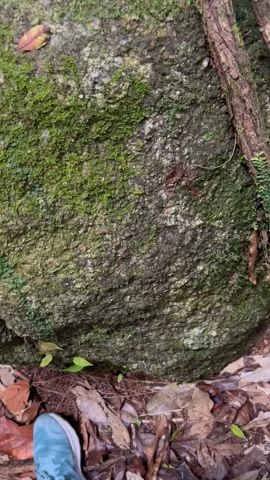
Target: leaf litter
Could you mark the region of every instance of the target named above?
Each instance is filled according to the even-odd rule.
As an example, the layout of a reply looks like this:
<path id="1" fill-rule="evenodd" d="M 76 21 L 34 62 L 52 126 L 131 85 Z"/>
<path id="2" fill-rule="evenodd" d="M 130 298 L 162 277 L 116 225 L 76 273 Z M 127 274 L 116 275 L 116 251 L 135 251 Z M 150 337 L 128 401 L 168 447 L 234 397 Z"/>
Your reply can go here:
<path id="1" fill-rule="evenodd" d="M 26 462 L 32 460 L 33 438 L 33 425 L 37 416 L 45 411 L 57 413 L 67 418 L 77 430 L 81 440 L 84 474 L 87 480 L 178 480 L 266 480 L 270 478 L 270 354 L 259 355 L 255 352 L 229 364 L 215 379 L 180 385 L 126 374 L 119 383 L 117 375 L 93 375 L 89 373 L 60 373 L 43 368 L 23 369 L 20 373 L 8 366 L 0 366 L 0 454 L 9 457 L 8 465 L 0 465 L 0 478 L 19 479 L 14 473 L 14 462 L 21 462 L 22 468 L 30 478 L 34 478 L 33 463 L 26 469 Z"/>

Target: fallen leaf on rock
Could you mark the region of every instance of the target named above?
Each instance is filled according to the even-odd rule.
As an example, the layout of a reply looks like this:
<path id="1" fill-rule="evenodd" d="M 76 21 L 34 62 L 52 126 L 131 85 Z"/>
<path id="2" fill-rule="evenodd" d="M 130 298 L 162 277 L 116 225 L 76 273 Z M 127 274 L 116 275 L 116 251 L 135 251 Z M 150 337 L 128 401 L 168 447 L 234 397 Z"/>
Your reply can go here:
<path id="1" fill-rule="evenodd" d="M 9 455 L 19 460 L 25 460 L 33 458 L 33 425 L 20 426 L 3 416 L 0 416 L 0 451 Z"/>
<path id="2" fill-rule="evenodd" d="M 265 427 L 269 425 L 270 423 L 270 412 L 263 412 L 261 411 L 256 418 L 249 422 L 244 428 L 245 430 L 249 430 L 255 428 Z"/>
<path id="3" fill-rule="evenodd" d="M 50 30 L 47 26 L 43 25 L 37 25 L 33 27 L 21 37 L 16 48 L 17 51 L 31 51 L 40 49 L 48 43 L 50 38 Z"/>
<path id="4" fill-rule="evenodd" d="M 40 363 L 40 367 L 43 368 L 47 366 L 52 362 L 53 358 L 53 356 L 49 353 L 43 357 Z"/>
<path id="5" fill-rule="evenodd" d="M 38 347 L 41 352 L 45 354 L 52 351 L 63 350 L 63 348 L 56 344 L 52 342 L 42 342 L 38 344 Z"/>
<path id="6" fill-rule="evenodd" d="M 85 367 L 92 366 L 94 365 L 87 360 L 81 357 L 73 357 L 73 363 L 78 366 L 83 368 Z"/>
<path id="7" fill-rule="evenodd" d="M 119 447 L 123 447 L 128 448 L 130 443 L 130 437 L 126 428 L 117 414 L 107 406 L 99 393 L 93 389 L 87 389 L 78 385 L 71 390 L 76 397 L 76 401 L 80 412 L 98 426 L 109 427 L 113 442 Z"/>
<path id="8" fill-rule="evenodd" d="M 6 365 L 0 365 L 0 378 L 1 382 L 4 386 L 8 386 L 14 383 L 15 381 L 15 379 L 12 366 Z"/>
<path id="9" fill-rule="evenodd" d="M 162 388 L 156 393 L 153 396 L 149 401 L 147 405 L 147 411 L 149 415 L 160 415 L 164 414 L 169 413 L 175 410 L 179 410 L 187 406 L 191 399 L 194 388 L 193 386 L 185 385 L 178 386 L 175 382 Z"/>
<path id="10" fill-rule="evenodd" d="M 14 384 L 9 385 L 6 389 L 2 391 L 0 389 L 0 398 L 1 400 L 10 412 L 16 415 L 17 413 L 26 408 L 29 395 L 30 386 L 28 380 L 20 380 Z"/>
<path id="11" fill-rule="evenodd" d="M 233 478 L 232 480 L 255 480 L 257 479 L 260 472 L 260 470 L 253 470 L 248 472 L 247 472 L 243 474 Z"/>
<path id="12" fill-rule="evenodd" d="M 31 405 L 20 412 L 16 415 L 16 419 L 19 423 L 24 424 L 28 424 L 32 422 L 37 416 L 38 412 L 40 408 L 41 402 L 38 402 Z"/>

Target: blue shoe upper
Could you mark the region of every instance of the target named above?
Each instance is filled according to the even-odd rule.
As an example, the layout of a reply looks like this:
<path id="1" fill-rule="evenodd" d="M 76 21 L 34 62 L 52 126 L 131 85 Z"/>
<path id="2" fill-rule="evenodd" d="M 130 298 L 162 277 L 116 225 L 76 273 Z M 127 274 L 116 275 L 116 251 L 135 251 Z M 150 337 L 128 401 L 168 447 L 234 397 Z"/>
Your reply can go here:
<path id="1" fill-rule="evenodd" d="M 81 480 L 81 476 L 76 470 L 76 463 L 74 459 L 74 453 L 68 438 L 63 427 L 52 417 L 48 414 L 42 414 L 36 421 L 34 427 L 34 459 L 36 470 L 37 480 Z"/>

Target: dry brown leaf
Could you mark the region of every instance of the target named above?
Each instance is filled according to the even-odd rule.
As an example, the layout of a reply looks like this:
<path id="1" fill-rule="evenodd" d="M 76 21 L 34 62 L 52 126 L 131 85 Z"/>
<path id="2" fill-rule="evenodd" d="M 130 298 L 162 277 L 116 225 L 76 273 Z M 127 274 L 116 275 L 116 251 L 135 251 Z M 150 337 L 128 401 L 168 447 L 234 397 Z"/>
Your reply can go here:
<path id="1" fill-rule="evenodd" d="M 270 384 L 265 382 L 260 382 L 259 384 L 253 383 L 245 384 L 245 386 L 243 387 L 248 395 L 249 400 L 256 409 L 258 405 L 263 406 L 265 410 L 270 410 Z"/>
<path id="2" fill-rule="evenodd" d="M 131 403 L 126 401 L 125 400 L 124 404 L 121 409 L 121 417 L 124 422 L 130 424 L 136 422 L 137 419 L 138 421 L 138 415 L 135 409 Z"/>
<path id="3" fill-rule="evenodd" d="M 257 446 L 253 446 L 244 451 L 244 455 L 242 457 L 240 461 L 233 466 L 233 473 L 235 476 L 243 474 L 262 467 L 260 466 L 266 466 L 268 470 L 269 466 L 270 466 L 266 456 L 264 454 Z"/>
<path id="4" fill-rule="evenodd" d="M 234 374 L 239 370 L 245 367 L 246 366 L 245 363 L 244 357 L 242 357 L 229 364 L 220 372 L 221 374 L 226 373 Z"/>
<path id="5" fill-rule="evenodd" d="M 126 480 L 143 480 L 143 477 L 142 477 L 138 474 L 131 472 L 127 471 L 126 474 Z"/>
<path id="6" fill-rule="evenodd" d="M 130 437 L 126 428 L 117 414 L 105 404 L 105 402 L 97 391 L 93 389 L 87 389 L 81 386 L 77 386 L 71 390 L 76 397 L 76 401 L 80 412 L 98 426 L 109 427 L 113 442 L 119 447 L 124 447 L 128 448 L 130 443 Z"/>
<path id="7" fill-rule="evenodd" d="M 214 402 L 212 401 L 207 393 L 196 387 L 193 392 L 192 398 L 189 404 L 187 412 L 188 418 L 190 425 L 188 431 L 189 437 L 194 436 L 198 439 L 205 439 L 211 432 L 216 422 L 211 412 Z"/>
<path id="8" fill-rule="evenodd" d="M 176 469 L 177 473 L 181 474 L 180 475 L 180 479 L 183 480 L 199 480 L 197 479 L 199 478 L 194 475 L 185 461 L 183 461 Z"/>
<path id="9" fill-rule="evenodd" d="M 86 454 L 86 460 L 87 466 L 94 467 L 99 465 L 103 463 L 103 458 L 107 452 L 106 445 L 101 441 L 97 435 L 97 427 L 89 421 L 87 421 L 87 429 L 89 436 L 88 446 Z"/>
<path id="10" fill-rule="evenodd" d="M 20 412 L 16 415 L 16 419 L 19 423 L 24 424 L 28 424 L 32 422 L 37 416 L 38 412 L 40 408 L 41 402 L 38 402 L 31 405 Z"/>
<path id="11" fill-rule="evenodd" d="M 238 455 L 243 452 L 243 446 L 240 442 L 238 443 L 234 442 L 233 444 L 229 439 L 227 441 L 222 443 L 218 443 L 214 440 L 206 439 L 206 443 L 209 447 L 211 449 L 218 453 L 220 456 L 229 457 L 236 455 Z"/>
<path id="12" fill-rule="evenodd" d="M 145 466 L 143 461 L 142 458 L 139 457 L 135 455 L 128 459 L 127 460 L 127 472 L 139 475 L 140 476 L 144 477 L 145 473 Z"/>
<path id="13" fill-rule="evenodd" d="M 258 284 L 257 283 L 257 280 L 254 273 L 258 254 L 258 234 L 256 230 L 254 230 L 251 235 L 250 238 L 249 254 L 248 265 L 248 274 L 250 282 L 254 285 Z"/>
<path id="14" fill-rule="evenodd" d="M 194 389 L 194 385 L 180 385 L 180 386 L 175 383 L 172 383 L 162 388 L 156 393 L 153 396 L 149 401 L 147 405 L 147 411 L 149 415 L 160 415 L 169 413 L 175 410 L 179 410 L 186 407 L 190 401 L 192 396 L 192 393 Z"/>
<path id="15" fill-rule="evenodd" d="M 4 386 L 8 386 L 14 383 L 15 379 L 13 372 L 13 368 L 11 366 L 7 365 L 0 365 L 0 378 L 1 382 Z"/>
<path id="16" fill-rule="evenodd" d="M 26 408 L 29 395 L 30 386 L 28 380 L 20 380 L 14 384 L 10 385 L 4 390 L 0 392 L 0 398 L 9 411 L 15 415 L 22 411 L 22 410 Z"/>
<path id="17" fill-rule="evenodd" d="M 255 480 L 257 479 L 260 472 L 260 470 L 253 470 L 248 472 L 247 472 L 243 474 L 233 478 L 232 480 Z"/>
<path id="18" fill-rule="evenodd" d="M 143 457 L 147 457 L 147 453 L 150 452 L 153 447 L 155 440 L 155 435 L 151 433 L 147 433 L 136 430 L 136 452 L 139 456 Z M 149 459 L 147 458 L 148 463 L 149 463 Z"/>
<path id="19" fill-rule="evenodd" d="M 33 458 L 33 425 L 21 426 L 12 421 L 7 419 L 6 417 L 2 416 L 0 419 L 0 451 L 9 455 L 19 460 L 25 460 Z"/>
<path id="20" fill-rule="evenodd" d="M 270 412 L 263 412 L 261 411 L 256 418 L 251 421 L 246 425 L 245 424 L 244 430 L 248 430 L 256 428 L 265 427 L 269 425 L 270 423 Z"/>
<path id="21" fill-rule="evenodd" d="M 265 366 L 257 368 L 256 370 L 249 372 L 240 372 L 240 378 L 239 385 L 243 387 L 249 382 L 258 382 L 269 381 L 270 379 L 270 365 Z"/>
<path id="22" fill-rule="evenodd" d="M 48 43 L 50 38 L 50 30 L 47 26 L 43 25 L 37 25 L 33 27 L 21 37 L 16 48 L 17 51 L 31 51 L 40 49 Z"/>
<path id="23" fill-rule="evenodd" d="M 254 410 L 252 404 L 248 399 L 243 406 L 239 409 L 233 423 L 237 424 L 239 427 L 243 427 L 249 423 L 254 416 Z"/>

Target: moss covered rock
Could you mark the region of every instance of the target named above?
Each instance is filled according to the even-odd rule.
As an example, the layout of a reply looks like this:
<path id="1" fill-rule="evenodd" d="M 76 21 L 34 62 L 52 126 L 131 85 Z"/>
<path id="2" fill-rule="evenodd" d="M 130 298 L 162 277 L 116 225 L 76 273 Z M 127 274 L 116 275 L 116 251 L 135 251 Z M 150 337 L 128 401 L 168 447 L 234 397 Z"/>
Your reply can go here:
<path id="1" fill-rule="evenodd" d="M 206 170 L 224 163 L 232 152 L 234 141 L 229 119 L 209 57 L 198 14 L 190 1 L 156 0 L 148 8 L 143 1 L 98 1 L 3 0 L 1 7 L 0 73 L 0 301 L 1 361 L 29 362 L 40 359 L 23 340 L 58 342 L 64 349 L 58 360 L 59 364 L 76 353 L 86 357 L 96 364 L 123 371 L 139 370 L 157 375 L 178 378 L 192 378 L 218 370 L 227 361 L 244 350 L 256 331 L 265 321 L 270 301 L 262 267 L 258 269 L 258 286 L 254 287 L 247 280 L 247 250 L 250 231 L 256 218 L 254 190 L 237 154 L 225 168 Z M 37 23 L 48 23 L 52 32 L 51 43 L 41 50 L 26 54 L 14 52 L 14 46 L 21 34 Z M 166 193 L 166 178 L 179 163 L 184 170 L 183 181 Z"/>

